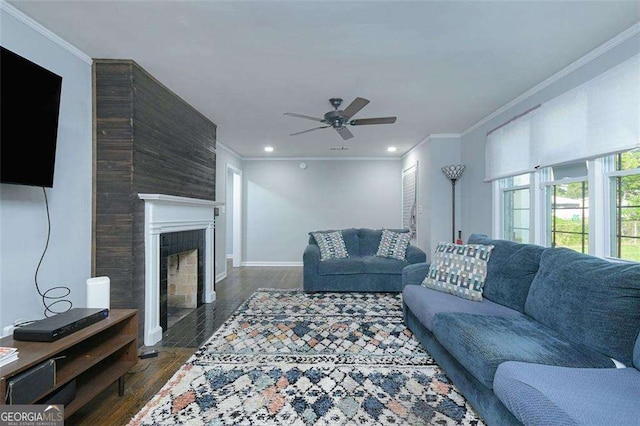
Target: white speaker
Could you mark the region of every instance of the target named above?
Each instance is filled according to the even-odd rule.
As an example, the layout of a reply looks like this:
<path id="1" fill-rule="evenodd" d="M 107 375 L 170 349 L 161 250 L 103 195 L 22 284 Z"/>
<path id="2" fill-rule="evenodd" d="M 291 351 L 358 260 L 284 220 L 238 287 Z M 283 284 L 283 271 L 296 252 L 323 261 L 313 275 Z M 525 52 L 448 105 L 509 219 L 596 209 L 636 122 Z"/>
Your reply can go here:
<path id="1" fill-rule="evenodd" d="M 88 279 L 87 282 L 87 308 L 110 308 L 110 277 L 102 276 Z"/>

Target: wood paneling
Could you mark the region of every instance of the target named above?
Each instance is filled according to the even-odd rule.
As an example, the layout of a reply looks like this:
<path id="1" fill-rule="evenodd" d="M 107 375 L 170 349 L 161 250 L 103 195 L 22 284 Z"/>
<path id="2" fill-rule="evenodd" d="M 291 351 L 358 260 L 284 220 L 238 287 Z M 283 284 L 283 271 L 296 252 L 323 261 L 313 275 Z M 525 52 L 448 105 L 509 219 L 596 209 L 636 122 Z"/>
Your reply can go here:
<path id="1" fill-rule="evenodd" d="M 109 275 L 111 282 L 111 306 L 115 308 L 137 308 L 140 312 L 140 336 L 143 331 L 144 303 L 144 202 L 138 198 L 137 193 L 157 193 L 211 200 L 215 200 L 216 125 L 163 85 L 132 60 L 97 60 L 94 64 L 95 121 L 96 125 L 95 264 L 94 276 Z"/>

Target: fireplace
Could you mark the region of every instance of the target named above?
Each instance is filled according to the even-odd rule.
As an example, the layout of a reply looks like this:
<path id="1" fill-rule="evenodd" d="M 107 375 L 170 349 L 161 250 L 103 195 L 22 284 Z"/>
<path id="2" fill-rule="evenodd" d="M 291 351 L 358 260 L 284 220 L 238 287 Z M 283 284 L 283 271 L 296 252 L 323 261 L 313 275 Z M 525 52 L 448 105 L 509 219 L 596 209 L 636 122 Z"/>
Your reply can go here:
<path id="1" fill-rule="evenodd" d="M 145 203 L 145 279 L 144 344 L 149 347 L 161 341 L 163 331 L 161 309 L 161 293 L 165 292 L 162 284 L 163 274 L 166 274 L 166 268 L 162 268 L 162 240 L 173 237 L 162 237 L 187 231 L 199 231 L 201 236 L 202 247 L 189 247 L 188 249 L 197 248 L 201 254 L 201 267 L 198 274 L 202 274 L 202 293 L 198 299 L 203 303 L 210 303 L 215 300 L 214 283 L 214 260 L 215 256 L 214 237 L 214 208 L 225 204 L 219 202 L 160 194 L 137 194 Z M 183 250 L 176 248 L 176 254 Z M 165 253 L 169 254 L 168 248 Z"/>
<path id="2" fill-rule="evenodd" d="M 204 303 L 204 259 L 205 229 L 179 232 L 165 233 L 160 236 L 161 249 L 159 254 L 160 258 L 160 326 L 165 331 L 190 309 L 196 308 Z"/>

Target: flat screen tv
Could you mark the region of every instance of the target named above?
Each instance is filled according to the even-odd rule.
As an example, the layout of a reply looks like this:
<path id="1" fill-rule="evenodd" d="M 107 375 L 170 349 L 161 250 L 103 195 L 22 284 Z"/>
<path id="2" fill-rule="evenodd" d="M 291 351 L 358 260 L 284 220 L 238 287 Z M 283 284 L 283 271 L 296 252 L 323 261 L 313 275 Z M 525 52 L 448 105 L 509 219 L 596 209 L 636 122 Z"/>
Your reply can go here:
<path id="1" fill-rule="evenodd" d="M 1 119 L 0 124 L 0 182 L 35 186 L 52 187 L 53 183 L 62 77 L 0 46 L 0 77 L 1 81 L 0 96 Z"/>

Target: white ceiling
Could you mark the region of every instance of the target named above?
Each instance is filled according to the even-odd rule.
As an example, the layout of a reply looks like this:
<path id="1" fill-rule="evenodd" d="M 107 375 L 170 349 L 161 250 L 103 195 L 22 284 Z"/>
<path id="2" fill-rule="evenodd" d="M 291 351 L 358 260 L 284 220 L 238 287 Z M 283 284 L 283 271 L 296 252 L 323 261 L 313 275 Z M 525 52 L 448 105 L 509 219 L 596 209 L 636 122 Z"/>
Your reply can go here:
<path id="1" fill-rule="evenodd" d="M 640 21 L 640 1 L 599 1 L 469 2 L 439 1 L 406 2 L 402 1 L 232 1 L 9 1 L 13 5 L 93 58 L 122 58 L 134 60 L 218 125 L 218 140 L 245 157 L 377 157 L 400 156 L 431 133 L 459 133 L 603 43 Z M 350 127 L 355 137 L 346 142 L 331 128 L 292 137 L 288 134 L 317 126 L 316 122 L 284 116 L 284 111 L 319 116 L 332 109 L 327 99 L 342 96 L 346 105 L 359 95 L 372 102 L 353 118 L 397 115 L 396 124 Z M 395 155 L 385 152 L 388 145 L 399 147 Z M 266 144 L 276 147 L 270 155 L 262 150 Z M 329 147 L 349 147 L 349 151 L 329 151 Z"/>

